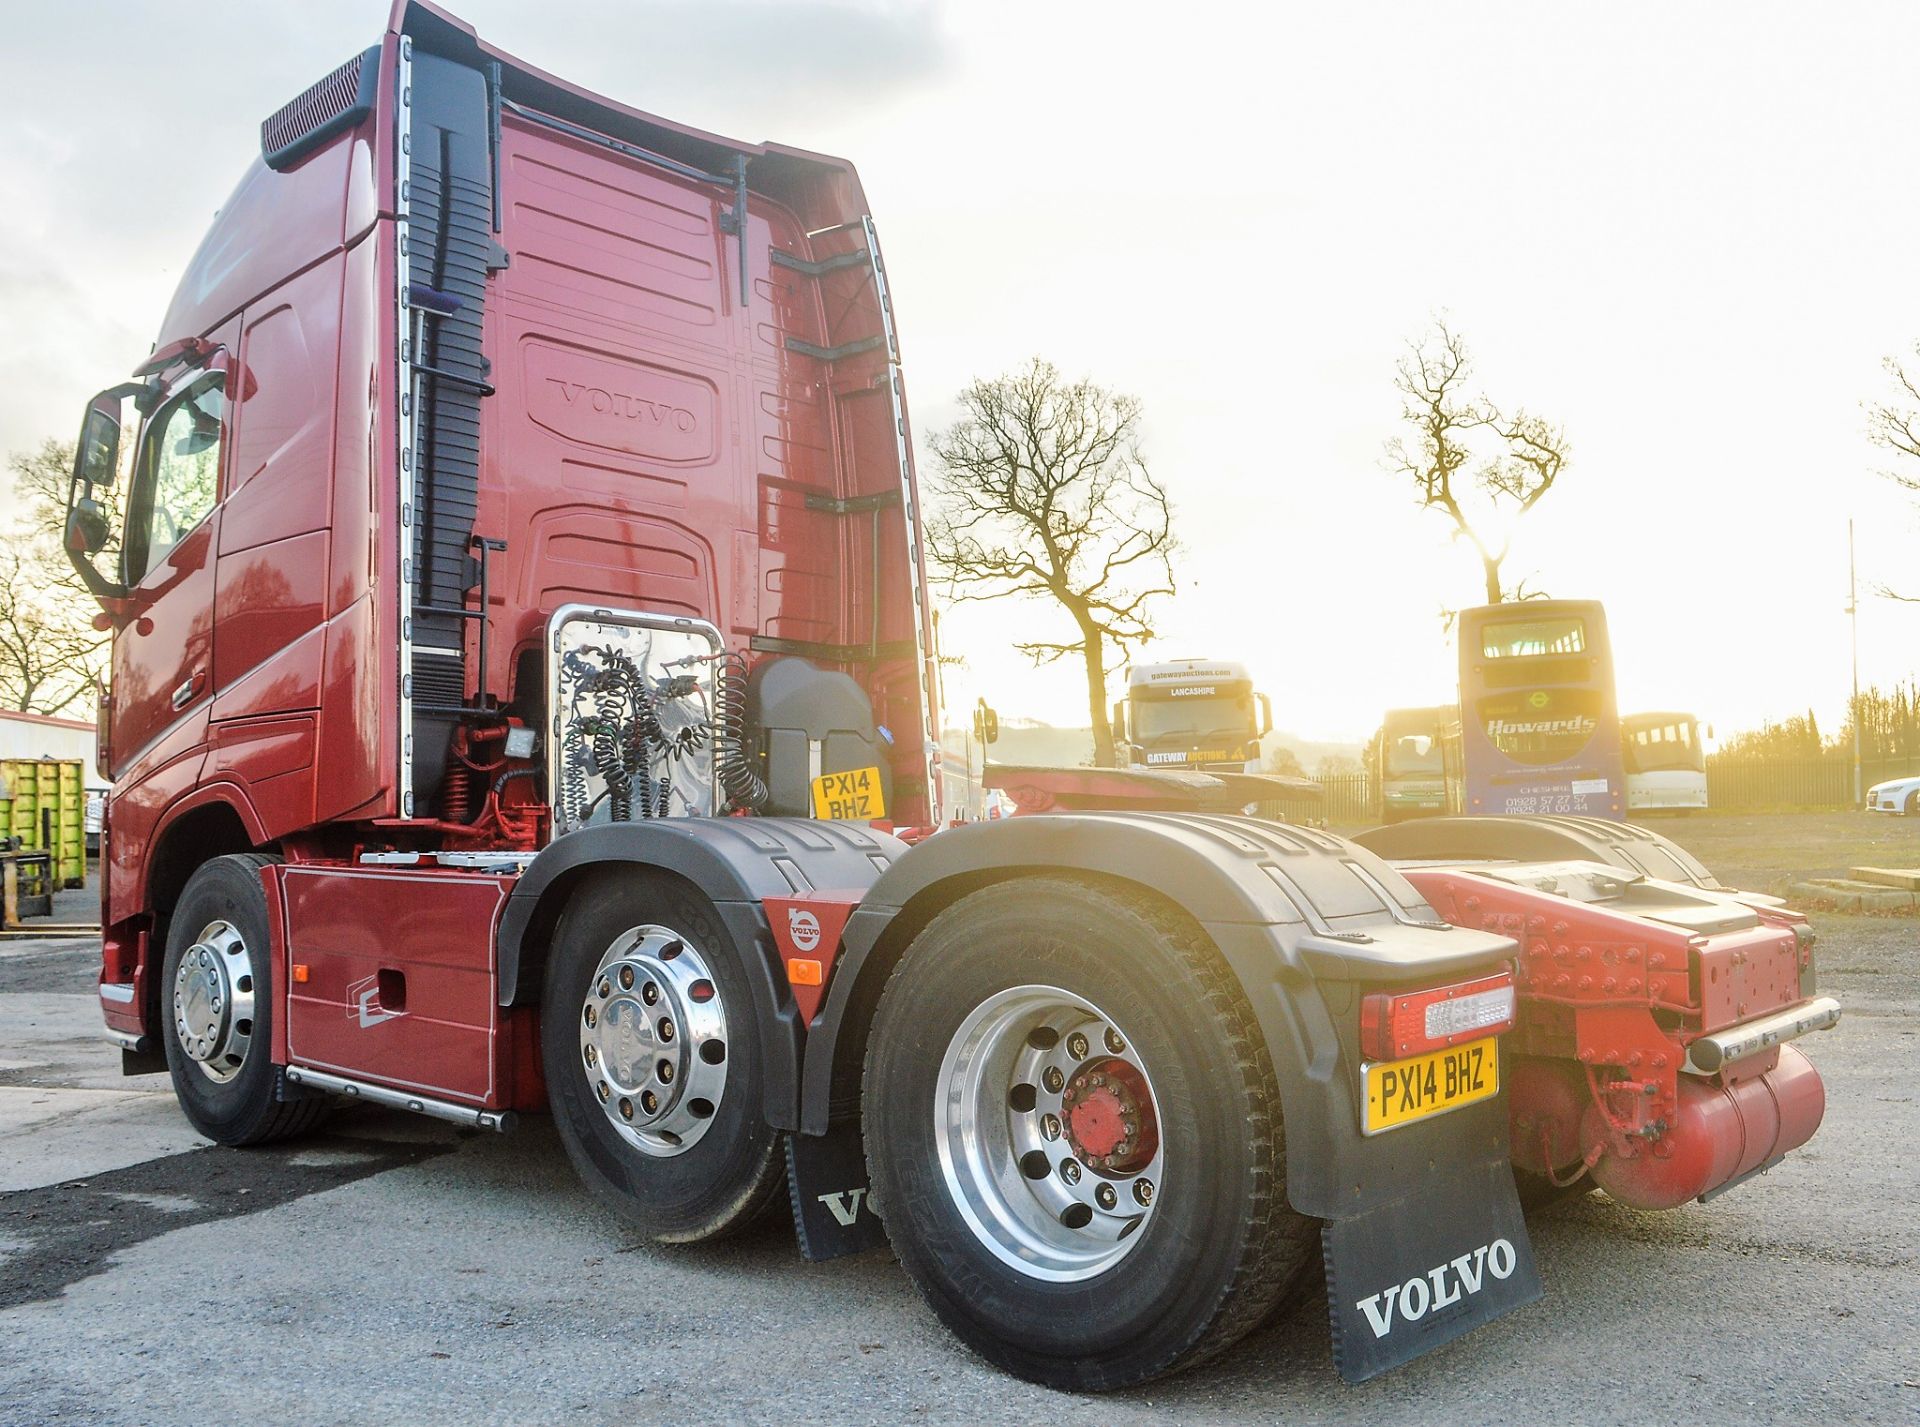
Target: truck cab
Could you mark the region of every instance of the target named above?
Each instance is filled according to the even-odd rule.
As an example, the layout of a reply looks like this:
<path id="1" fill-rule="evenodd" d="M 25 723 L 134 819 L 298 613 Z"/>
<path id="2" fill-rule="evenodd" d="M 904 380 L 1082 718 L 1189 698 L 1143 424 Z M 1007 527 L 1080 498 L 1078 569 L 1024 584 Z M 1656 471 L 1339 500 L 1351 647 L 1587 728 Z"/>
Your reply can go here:
<path id="1" fill-rule="evenodd" d="M 1255 692 L 1247 668 L 1237 661 L 1182 659 L 1128 667 L 1126 698 L 1113 706 L 1115 748 L 1123 766 L 1157 769 L 1259 773 L 1261 738 L 1273 728 L 1268 696 Z"/>

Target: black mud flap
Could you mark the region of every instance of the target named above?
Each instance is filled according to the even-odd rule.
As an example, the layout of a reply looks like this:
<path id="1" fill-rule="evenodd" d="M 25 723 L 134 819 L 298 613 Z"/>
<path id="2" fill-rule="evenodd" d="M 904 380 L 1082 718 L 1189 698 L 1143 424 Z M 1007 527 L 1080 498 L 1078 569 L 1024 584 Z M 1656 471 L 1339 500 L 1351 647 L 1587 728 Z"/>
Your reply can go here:
<path id="1" fill-rule="evenodd" d="M 1349 1384 L 1368 1380 L 1541 1297 L 1543 1293 L 1508 1162 L 1500 1158 L 1432 1177 L 1421 1191 L 1350 1218 L 1325 1223 L 1323 1242 L 1336 1367 Z"/>
<path id="2" fill-rule="evenodd" d="M 799 1245 L 805 1258 L 817 1262 L 878 1247 L 886 1242 L 883 1226 L 871 1207 L 863 1142 L 857 1122 L 833 1126 L 826 1135 L 789 1134 L 787 1138 L 788 1181 Z"/>

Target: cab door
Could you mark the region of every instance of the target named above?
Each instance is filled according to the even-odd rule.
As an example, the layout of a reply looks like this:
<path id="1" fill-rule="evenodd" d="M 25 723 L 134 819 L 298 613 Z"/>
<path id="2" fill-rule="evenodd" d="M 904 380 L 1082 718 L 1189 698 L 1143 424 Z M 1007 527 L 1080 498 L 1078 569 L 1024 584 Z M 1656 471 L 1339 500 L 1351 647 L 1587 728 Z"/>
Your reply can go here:
<path id="1" fill-rule="evenodd" d="M 227 372 L 224 360 L 181 378 L 146 420 L 134 466 L 122 546 L 122 583 L 128 587 L 129 618 L 113 644 L 114 775 L 119 778 L 152 745 L 183 720 L 204 715 L 211 684 L 214 566 L 228 422 Z"/>

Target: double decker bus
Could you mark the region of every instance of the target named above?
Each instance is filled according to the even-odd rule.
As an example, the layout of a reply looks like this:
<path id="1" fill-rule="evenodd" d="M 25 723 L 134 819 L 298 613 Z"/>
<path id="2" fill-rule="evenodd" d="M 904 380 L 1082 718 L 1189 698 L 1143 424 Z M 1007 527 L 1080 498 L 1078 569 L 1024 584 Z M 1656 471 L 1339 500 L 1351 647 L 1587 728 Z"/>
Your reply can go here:
<path id="1" fill-rule="evenodd" d="M 1413 818 L 1438 815 L 1448 811 L 1442 747 L 1444 731 L 1457 717 L 1457 709 L 1446 706 L 1387 710 L 1374 742 L 1371 771 L 1382 823 L 1393 823 Z"/>
<path id="2" fill-rule="evenodd" d="M 1566 814 L 1625 819 L 1626 785 L 1605 611 L 1598 601 L 1525 601 L 1467 609 L 1459 617 L 1460 706 L 1445 738 L 1444 755 L 1449 811 L 1468 814 Z"/>
<path id="3" fill-rule="evenodd" d="M 1620 722 L 1629 812 L 1689 811 L 1708 807 L 1706 764 L 1699 721 L 1693 714 L 1682 712 L 1651 712 L 1623 716 Z"/>

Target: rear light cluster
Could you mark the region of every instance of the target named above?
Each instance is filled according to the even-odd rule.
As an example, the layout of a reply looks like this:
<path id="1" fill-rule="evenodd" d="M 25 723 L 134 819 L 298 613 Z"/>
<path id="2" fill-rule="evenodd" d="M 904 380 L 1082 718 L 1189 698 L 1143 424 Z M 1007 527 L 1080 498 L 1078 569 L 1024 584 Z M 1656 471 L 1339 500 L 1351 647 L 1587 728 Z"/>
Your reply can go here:
<path id="1" fill-rule="evenodd" d="M 1515 1022 L 1515 992 L 1512 974 L 1506 972 L 1466 982 L 1407 993 L 1374 993 L 1362 998 L 1359 1037 L 1362 1055 L 1368 1061 L 1397 1060 L 1510 1030 Z"/>

